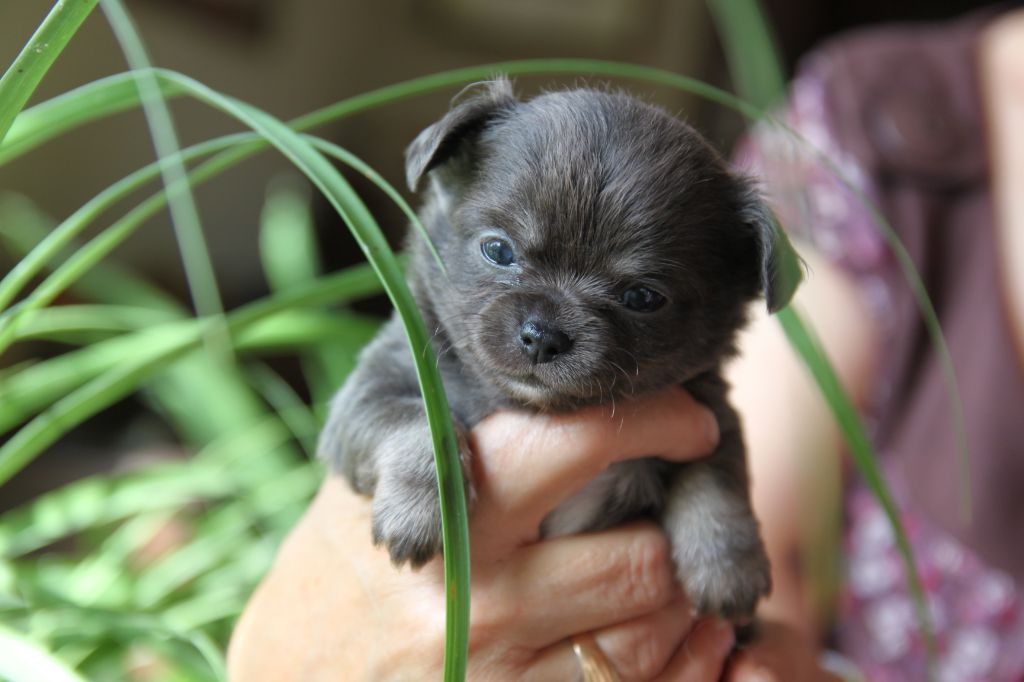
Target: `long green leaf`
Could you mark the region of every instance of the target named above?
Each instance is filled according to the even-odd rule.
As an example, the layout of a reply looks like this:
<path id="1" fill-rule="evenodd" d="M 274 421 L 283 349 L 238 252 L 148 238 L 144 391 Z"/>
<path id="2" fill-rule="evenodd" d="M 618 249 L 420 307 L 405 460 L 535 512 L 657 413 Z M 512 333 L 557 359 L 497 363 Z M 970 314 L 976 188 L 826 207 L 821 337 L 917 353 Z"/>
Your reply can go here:
<path id="1" fill-rule="evenodd" d="M 848 451 L 861 476 L 881 505 L 892 528 L 904 564 L 907 581 L 921 626 L 932 657 L 936 653 L 932 626 L 914 556 L 899 514 L 878 465 L 877 459 L 856 408 L 839 381 L 823 347 L 795 309 L 788 307 L 776 315 L 787 337 L 811 373 L 843 432 Z M 709 5 L 716 20 L 738 90 L 749 101 L 766 110 L 783 99 L 785 93 L 785 83 L 781 65 L 769 27 L 756 0 L 709 0 Z M 914 266 L 895 232 L 877 209 L 841 172 L 831 159 L 814 150 L 838 178 L 859 195 L 895 251 L 912 286 L 935 346 L 948 363 L 947 385 L 953 394 L 954 413 L 959 414 L 959 403 L 955 377 L 937 318 Z M 962 441 L 963 452 L 966 457 L 966 441 Z"/>
<path id="2" fill-rule="evenodd" d="M 28 462 L 75 424 L 98 412 L 132 391 L 144 380 L 152 376 L 182 355 L 198 346 L 203 332 L 202 320 L 167 325 L 140 333 L 147 335 L 143 341 L 136 339 L 132 355 L 122 356 L 120 363 L 58 401 L 34 419 L 0 447 L 0 485 L 5 482 Z M 228 316 L 228 325 L 232 333 L 237 333 L 271 315 L 284 311 L 292 305 L 312 304 L 326 297 L 328 301 L 335 295 L 339 301 L 349 300 L 378 290 L 379 283 L 364 268 L 353 268 L 328 281 L 320 281 L 315 285 L 269 298 L 241 308 Z"/>
<path id="3" fill-rule="evenodd" d="M 345 221 L 370 264 L 374 268 L 405 327 L 416 369 L 425 409 L 433 440 L 440 499 L 448 606 L 445 664 L 445 678 L 458 681 L 465 677 L 466 654 L 468 650 L 469 584 L 469 558 L 468 515 L 464 493 L 459 454 L 448 405 L 428 334 L 399 266 L 375 220 L 356 193 L 332 165 L 306 140 L 286 125 L 261 111 L 222 95 L 187 77 L 167 74 L 191 94 L 242 121 L 267 139 L 317 186 Z"/>
<path id="4" fill-rule="evenodd" d="M 0 143 L 2 143 L 13 122 L 49 69 L 96 5 L 97 0 L 60 0 L 55 5 L 0 80 Z"/>
<path id="5" fill-rule="evenodd" d="M 69 601 L 58 594 L 37 594 L 37 602 L 43 605 L 34 615 L 32 623 L 52 638 L 79 638 L 94 632 L 96 636 L 121 638 L 127 643 L 147 640 L 155 645 L 168 637 L 195 650 L 208 667 L 206 671 L 194 671 L 201 675 L 200 679 L 226 680 L 224 659 L 220 649 L 201 631 L 184 632 L 172 626 L 162 616 L 138 612 L 128 612 L 84 606 Z M 51 679 L 46 677 L 29 678 L 34 682 Z"/>
<path id="6" fill-rule="evenodd" d="M 926 604 L 924 591 L 911 547 L 898 511 L 879 468 L 875 454 L 856 408 L 843 388 L 821 344 L 794 308 L 790 306 L 777 313 L 777 317 L 788 339 L 811 373 L 842 430 L 849 454 L 859 473 L 882 507 L 893 529 L 898 549 L 906 565 L 906 576 L 918 617 L 930 647 L 934 648 L 933 633 L 930 616 Z"/>
<path id="7" fill-rule="evenodd" d="M 204 317 L 223 316 L 223 307 L 195 201 L 189 185 L 185 180 L 186 175 L 180 148 L 171 115 L 140 37 L 129 14 L 120 0 L 101 0 L 103 10 L 132 70 L 158 160 L 187 282 L 198 314 Z M 210 348 L 222 356 L 228 352 L 227 348 Z M 223 343 L 227 341 L 218 335 L 209 340 Z"/>
<path id="8" fill-rule="evenodd" d="M 309 409 L 292 387 L 278 374 L 264 364 L 257 364 L 247 369 L 247 373 L 253 385 L 282 418 L 309 458 L 316 458 L 316 439 L 321 425 L 313 411 Z"/>
<path id="9" fill-rule="evenodd" d="M 134 75 L 130 73 L 121 73 L 95 80 L 25 110 L 16 118 L 7 135 L 0 143 L 0 166 L 17 159 L 57 136 L 97 119 L 132 109 L 139 104 Z M 165 97 L 174 97 L 181 94 L 170 83 L 158 82 Z"/>
<path id="10" fill-rule="evenodd" d="M 163 310 L 148 307 L 93 304 L 60 306 L 32 311 L 26 315 L 19 328 L 18 339 L 45 338 L 53 340 L 60 340 L 82 334 L 115 334 L 121 332 L 138 330 L 180 319 L 175 315 Z"/>
<path id="11" fill-rule="evenodd" d="M 390 198 L 395 205 L 401 210 L 412 226 L 420 235 L 443 274 L 447 275 L 447 269 L 429 234 L 416 213 L 396 189 L 371 167 L 352 153 L 336 144 L 307 134 L 305 137 L 321 152 L 342 162 L 360 173 L 369 180 Z"/>
<path id="12" fill-rule="evenodd" d="M 785 76 L 781 67 L 781 58 L 769 25 L 756 0 L 708 0 L 707 4 L 722 40 L 722 44 L 736 91 L 747 101 L 767 111 L 782 100 L 786 91 Z"/>

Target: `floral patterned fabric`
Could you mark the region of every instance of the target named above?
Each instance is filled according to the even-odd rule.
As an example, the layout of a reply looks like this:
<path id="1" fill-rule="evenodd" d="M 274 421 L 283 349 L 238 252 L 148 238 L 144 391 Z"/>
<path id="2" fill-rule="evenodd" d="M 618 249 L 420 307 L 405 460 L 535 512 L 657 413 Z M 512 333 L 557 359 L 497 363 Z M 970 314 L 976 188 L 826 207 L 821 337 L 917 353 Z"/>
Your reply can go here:
<path id="1" fill-rule="evenodd" d="M 1010 576 L 981 562 L 976 555 L 909 507 L 906 481 L 891 473 L 886 477 L 897 501 L 922 580 L 939 654 L 937 672 L 938 682 L 983 682 L 1024 680 L 1024 616 L 1019 591 Z M 849 523 L 845 540 L 846 580 L 838 633 L 842 651 L 859 665 L 868 680 L 883 682 L 900 682 L 926 679 L 925 645 L 906 585 L 904 568 L 885 514 L 871 493 L 860 485 L 850 493 L 847 508 Z"/>

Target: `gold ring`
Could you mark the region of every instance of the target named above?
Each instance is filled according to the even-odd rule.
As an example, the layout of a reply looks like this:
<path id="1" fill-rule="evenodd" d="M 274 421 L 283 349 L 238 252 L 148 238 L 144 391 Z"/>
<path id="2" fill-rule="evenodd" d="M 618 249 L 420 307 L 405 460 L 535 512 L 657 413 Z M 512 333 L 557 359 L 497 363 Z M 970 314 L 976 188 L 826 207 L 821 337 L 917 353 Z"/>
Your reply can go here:
<path id="1" fill-rule="evenodd" d="M 572 649 L 578 660 L 581 670 L 583 682 L 621 682 L 621 678 L 618 672 L 599 646 L 591 633 L 582 633 L 571 637 Z"/>

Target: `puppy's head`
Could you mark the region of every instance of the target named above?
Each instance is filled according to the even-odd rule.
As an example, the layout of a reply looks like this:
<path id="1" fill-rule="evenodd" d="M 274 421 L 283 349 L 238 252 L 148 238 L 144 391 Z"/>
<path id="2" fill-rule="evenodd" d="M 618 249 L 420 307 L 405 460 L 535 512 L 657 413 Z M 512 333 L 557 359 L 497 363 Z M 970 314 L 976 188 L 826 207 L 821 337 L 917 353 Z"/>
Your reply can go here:
<path id="1" fill-rule="evenodd" d="M 447 266 L 448 277 L 423 274 L 433 268 L 423 248 L 417 249 L 419 285 L 465 367 L 518 401 L 541 407 L 566 408 L 660 388 L 714 368 L 732 351 L 735 332 L 743 324 L 745 305 L 761 292 L 772 312 L 787 304 L 801 276 L 790 246 L 747 181 L 730 173 L 719 157 L 690 126 L 658 109 L 623 94 L 584 90 L 548 93 L 527 102 L 517 101 L 507 79 L 482 85 L 435 124 L 423 131 L 407 150 L 407 179 L 412 190 L 428 175 L 431 187 L 422 216 Z"/>

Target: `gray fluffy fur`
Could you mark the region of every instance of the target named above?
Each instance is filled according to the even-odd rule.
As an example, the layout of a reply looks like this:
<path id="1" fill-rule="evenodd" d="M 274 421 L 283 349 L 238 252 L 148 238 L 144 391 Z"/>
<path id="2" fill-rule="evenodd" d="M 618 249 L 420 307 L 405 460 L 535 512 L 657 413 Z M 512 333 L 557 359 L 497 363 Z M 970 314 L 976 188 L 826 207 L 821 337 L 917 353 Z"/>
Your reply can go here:
<path id="1" fill-rule="evenodd" d="M 799 279 L 787 265 L 796 261 L 791 248 L 746 180 L 733 174 L 693 128 L 659 109 L 624 94 L 585 89 L 547 93 L 525 103 L 517 100 L 507 79 L 479 84 L 439 121 L 422 132 L 407 150 L 407 177 L 411 190 L 429 179 L 420 215 L 449 271 L 445 277 L 420 239 L 410 239 L 409 282 L 433 337 L 465 458 L 471 456 L 463 434 L 488 414 L 505 407 L 555 412 L 616 400 L 679 383 L 717 414 L 722 439 L 713 456 L 690 464 L 673 464 L 651 458 L 616 465 L 550 515 L 542 528 L 547 535 L 598 529 L 645 514 L 660 520 L 671 542 L 679 578 L 698 610 L 739 618 L 752 614 L 759 598 L 770 590 L 770 570 L 750 504 L 742 433 L 721 375 L 722 363 L 735 352 L 735 334 L 745 321 L 746 304 L 762 293 L 771 311 L 788 303 Z M 387 547 L 395 564 L 421 565 L 441 550 L 437 488 L 429 435 L 409 349 L 400 323 L 393 318 L 363 353 L 358 367 L 335 398 L 319 451 L 361 493 L 373 496 L 373 538 Z M 528 318 L 564 332 L 572 344 L 550 362 L 535 363 L 522 348 L 522 328 Z M 623 306 L 622 291 L 638 283 L 662 293 L 669 302 L 655 312 L 635 312 Z M 502 267 L 485 259 L 480 243 L 496 237 L 506 240 L 515 252 L 515 263 Z"/>

